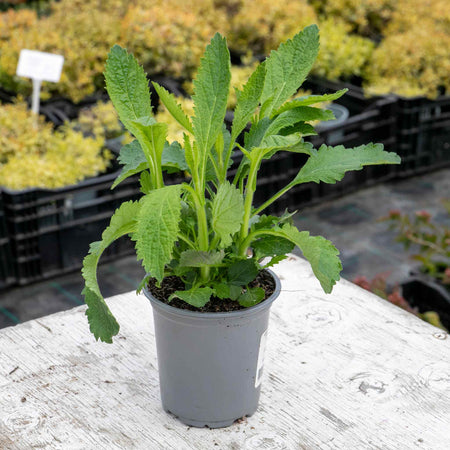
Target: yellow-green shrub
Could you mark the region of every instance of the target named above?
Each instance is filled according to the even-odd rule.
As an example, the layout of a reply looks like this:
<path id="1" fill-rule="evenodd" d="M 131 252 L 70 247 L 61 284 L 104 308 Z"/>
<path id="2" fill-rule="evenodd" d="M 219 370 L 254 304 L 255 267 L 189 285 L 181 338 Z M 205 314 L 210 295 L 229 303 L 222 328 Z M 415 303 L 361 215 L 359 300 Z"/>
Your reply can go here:
<path id="1" fill-rule="evenodd" d="M 366 87 L 369 93 L 378 94 L 385 94 L 390 92 L 405 96 L 425 95 L 431 98 L 436 97 L 443 88 L 448 93 L 450 89 L 450 9 L 447 1 L 439 0 L 399 0 L 391 21 L 385 32 L 385 37 L 375 51 L 368 69 Z"/>
<path id="2" fill-rule="evenodd" d="M 268 54 L 272 49 L 276 49 L 281 42 L 291 37 L 301 29 L 308 25 L 317 22 L 315 11 L 305 0 L 261 0 L 257 2 L 250 0 L 241 0 L 231 13 L 231 27 L 228 38 L 230 48 L 240 52 L 250 50 L 257 54 Z"/>
<path id="3" fill-rule="evenodd" d="M 31 187 L 56 188 L 77 183 L 87 177 L 93 176 L 105 171 L 111 158 L 109 152 L 103 150 L 104 141 L 101 137 L 93 138 L 85 138 L 81 132 L 74 131 L 69 125 L 55 131 L 51 124 L 45 123 L 43 117 L 36 118 L 27 108 L 26 104 L 22 103 L 13 104 L 0 106 L 0 128 L 2 132 L 0 136 L 0 185 L 13 189 L 23 189 Z"/>
<path id="4" fill-rule="evenodd" d="M 342 19 L 351 26 L 351 30 L 366 36 L 375 36 L 380 34 L 390 19 L 396 6 L 396 0 L 312 0 L 311 3 L 315 8 L 318 14 L 327 18 L 335 18 Z"/>
<path id="5" fill-rule="evenodd" d="M 85 135 L 92 135 L 106 139 L 111 139 L 123 135 L 128 142 L 131 138 L 129 133 L 125 131 L 119 119 L 116 111 L 111 101 L 104 102 L 99 100 L 95 105 L 89 108 L 83 108 L 80 113 L 76 121 L 71 124 L 74 129 L 80 131 Z"/>
<path id="6" fill-rule="evenodd" d="M 2 84 L 28 95 L 31 91 L 31 84 L 29 80 L 19 79 L 15 75 L 20 50 L 25 48 L 64 55 L 65 59 L 62 75 L 58 83 L 43 83 L 43 97 L 57 93 L 72 99 L 77 102 L 104 85 L 102 74 L 107 53 L 112 45 L 119 40 L 120 16 L 113 8 L 107 7 L 108 2 L 102 1 L 63 0 L 53 4 L 51 16 L 44 17 L 24 28 L 20 27 L 13 28 L 10 32 L 9 38 L 0 43 L 0 67 Z"/>
<path id="7" fill-rule="evenodd" d="M 319 54 L 313 69 L 313 73 L 326 78 L 333 80 L 339 79 L 344 80 L 354 76 L 361 76 L 372 55 L 374 48 L 374 43 L 367 38 L 352 34 L 350 34 L 351 26 L 340 20 L 331 18 L 323 21 L 319 24 L 320 32 L 320 44 Z"/>
<path id="8" fill-rule="evenodd" d="M 122 22 L 121 29 L 121 40 L 123 44 L 144 66 L 149 75 L 159 74 L 190 79 L 197 68 L 205 47 L 217 30 L 226 34 L 226 19 L 224 14 L 214 7 L 212 0 L 199 0 L 193 3 L 182 0 L 155 0 L 151 2 L 139 0 L 135 5 L 130 7 Z"/>

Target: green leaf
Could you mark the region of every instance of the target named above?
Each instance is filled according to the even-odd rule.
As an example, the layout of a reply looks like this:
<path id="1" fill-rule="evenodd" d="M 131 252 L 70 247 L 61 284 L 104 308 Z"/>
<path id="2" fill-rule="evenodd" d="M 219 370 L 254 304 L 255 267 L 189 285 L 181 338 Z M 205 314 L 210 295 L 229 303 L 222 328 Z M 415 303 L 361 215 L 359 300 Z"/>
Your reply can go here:
<path id="1" fill-rule="evenodd" d="M 105 75 L 106 83 L 106 88 L 121 121 L 130 132 L 135 135 L 136 129 L 132 122 L 142 117 L 151 117 L 152 113 L 148 83 L 145 72 L 132 55 L 118 45 L 114 45 L 109 54 L 106 63 Z"/>
<path id="2" fill-rule="evenodd" d="M 340 272 L 342 269 L 342 265 L 338 256 L 339 252 L 332 243 L 321 236 L 310 236 L 308 231 L 304 231 L 300 232 L 297 228 L 289 224 L 286 224 L 276 233 L 280 236 L 288 239 L 299 247 L 306 259 L 308 260 L 315 275 L 318 279 L 325 293 L 331 293 L 333 286 L 340 278 Z"/>
<path id="3" fill-rule="evenodd" d="M 195 115 L 193 119 L 193 128 L 199 151 L 205 157 L 215 142 L 219 133 L 221 132 L 222 126 L 226 112 L 227 101 L 230 81 L 231 77 L 230 68 L 230 58 L 225 38 L 217 33 L 213 38 L 210 45 L 207 46 L 204 56 L 201 61 L 196 80 L 194 80 L 194 93 L 193 98 Z"/>
<path id="4" fill-rule="evenodd" d="M 103 298 L 86 287 L 82 290 L 82 295 L 84 295 L 85 301 L 88 307 L 85 313 L 88 319 L 90 330 L 94 335 L 97 341 L 99 339 L 103 342 L 108 343 L 112 343 L 112 337 L 118 334 L 120 327 L 114 316 L 112 314 Z"/>
<path id="5" fill-rule="evenodd" d="M 168 125 L 164 123 L 155 123 L 150 121 L 146 118 L 141 118 L 132 122 L 136 129 L 136 136 L 147 159 L 147 160 L 152 161 L 160 166 L 162 162 L 162 155 L 166 140 L 168 129 Z"/>
<path id="6" fill-rule="evenodd" d="M 318 120 L 325 121 L 336 119 L 332 111 L 308 106 L 300 106 L 294 109 L 291 109 L 282 113 L 276 117 L 266 131 L 265 135 L 267 136 L 277 134 L 281 129 L 292 126 L 300 122 L 305 122 Z"/>
<path id="7" fill-rule="evenodd" d="M 194 267 L 215 266 L 219 265 L 222 261 L 224 257 L 224 251 L 210 251 L 212 252 L 198 251 L 189 249 L 181 253 L 179 263 L 180 267 Z"/>
<path id="8" fill-rule="evenodd" d="M 143 194 L 147 194 L 151 192 L 153 189 L 152 179 L 150 173 L 147 171 L 145 171 L 141 173 L 140 178 L 140 190 Z"/>
<path id="9" fill-rule="evenodd" d="M 242 89 L 239 93 L 238 99 L 234 113 L 231 137 L 234 142 L 239 135 L 245 128 L 250 121 L 259 103 L 263 88 L 266 72 L 264 62 L 258 66 Z"/>
<path id="10" fill-rule="evenodd" d="M 275 116 L 280 114 L 285 111 L 296 108 L 300 106 L 306 106 L 323 102 L 330 102 L 335 100 L 339 98 L 345 94 L 349 90 L 346 88 L 333 93 L 320 95 L 310 95 L 302 97 L 297 98 L 291 101 L 286 103 L 276 110 L 272 115 Z"/>
<path id="11" fill-rule="evenodd" d="M 122 204 L 115 212 L 110 221 L 110 225 L 105 229 L 102 235 L 102 240 L 91 244 L 90 249 L 90 253 L 84 258 L 83 263 L 82 274 L 85 281 L 85 286 L 82 293 L 85 297 L 85 301 L 88 306 L 86 313 L 90 325 L 90 329 L 97 340 L 100 339 L 104 342 L 112 343 L 112 336 L 116 335 L 119 330 L 119 326 L 116 320 L 109 310 L 104 300 L 99 288 L 97 278 L 97 265 L 103 251 L 114 241 L 120 237 L 127 234 L 133 234 L 136 230 L 136 218 L 139 212 L 140 207 L 140 203 L 131 201 Z"/>
<path id="12" fill-rule="evenodd" d="M 194 288 L 184 291 L 177 291 L 169 297 L 169 301 L 176 297 L 181 299 L 192 306 L 200 308 L 204 306 L 209 302 L 210 298 L 213 293 L 213 289 L 206 287 L 202 288 Z"/>
<path id="13" fill-rule="evenodd" d="M 255 288 L 249 288 L 239 296 L 237 300 L 241 306 L 248 307 L 254 306 L 264 300 L 265 296 L 265 290 L 259 286 Z"/>
<path id="14" fill-rule="evenodd" d="M 270 256 L 284 255 L 291 252 L 296 245 L 289 240 L 281 238 L 276 236 L 267 235 L 255 241 L 253 241 L 251 245 L 254 253 L 254 257 L 258 260 Z"/>
<path id="15" fill-rule="evenodd" d="M 188 117 L 185 113 L 180 105 L 178 104 L 175 96 L 157 83 L 152 81 L 152 83 L 161 101 L 167 109 L 168 111 L 179 124 L 189 132 L 193 133 L 192 125 Z"/>
<path id="16" fill-rule="evenodd" d="M 260 269 L 258 263 L 253 259 L 241 259 L 243 260 L 238 260 L 231 264 L 228 268 L 228 275 L 227 279 L 229 284 L 237 286 L 245 286 L 256 278 Z"/>
<path id="17" fill-rule="evenodd" d="M 250 150 L 254 147 L 259 147 L 261 142 L 265 135 L 267 130 L 271 123 L 270 118 L 264 118 L 252 125 L 249 132 L 245 134 L 244 144 L 246 149 Z"/>
<path id="18" fill-rule="evenodd" d="M 181 185 L 168 186 L 152 191 L 141 200 L 141 208 L 138 217 L 138 225 L 134 238 L 136 241 L 136 248 L 138 259 L 142 259 L 145 270 L 153 275 L 159 281 L 163 281 L 165 265 L 169 263 L 172 258 L 172 252 L 178 234 L 181 209 L 180 192 L 181 194 Z"/>
<path id="19" fill-rule="evenodd" d="M 222 299 L 226 299 L 230 298 L 230 287 L 228 284 L 221 282 L 217 282 L 212 284 L 212 286 L 214 290 L 214 295 L 219 298 Z"/>
<path id="20" fill-rule="evenodd" d="M 266 269 L 272 267 L 276 265 L 288 257 L 287 255 L 278 255 L 270 259 L 270 261 L 266 264 L 265 264 L 263 268 Z"/>
<path id="21" fill-rule="evenodd" d="M 244 213 L 244 201 L 243 196 L 237 188 L 227 181 L 220 185 L 212 202 L 212 230 L 220 237 L 223 248 L 231 245 L 231 235 L 239 231 L 243 221 Z"/>
<path id="22" fill-rule="evenodd" d="M 390 164 L 398 164 L 401 162 L 400 158 L 396 153 L 383 151 L 383 145 L 371 143 L 354 148 L 347 149 L 342 146 L 330 147 L 323 145 L 319 148 L 318 152 L 310 157 L 300 171 L 292 183 L 295 184 L 303 183 L 312 181 L 317 183 L 322 182 L 333 184 L 342 179 L 347 171 L 356 170 L 360 170 L 367 165 Z"/>
<path id="23" fill-rule="evenodd" d="M 278 109 L 287 99 L 294 95 L 305 79 L 313 65 L 318 53 L 319 45 L 319 33 L 317 25 L 312 25 L 305 28 L 291 39 L 280 45 L 277 51 L 272 51 L 269 58 L 266 61 L 266 72 L 265 83 L 261 99 L 261 104 L 263 104 L 272 97 L 265 106 L 264 115 L 270 117 L 273 111 Z"/>
<path id="24" fill-rule="evenodd" d="M 123 166 L 122 170 L 118 177 L 115 180 L 111 188 L 113 189 L 121 182 L 125 179 L 131 176 L 144 170 L 149 168 L 148 162 L 146 158 L 138 141 L 135 140 L 128 144 L 127 144 L 121 148 L 118 160 Z"/>
<path id="25" fill-rule="evenodd" d="M 295 153 L 303 153 L 309 155 L 315 154 L 316 151 L 310 142 L 305 142 L 300 135 L 293 134 L 285 136 L 279 135 L 275 135 L 266 137 L 261 144 L 261 147 L 252 148 L 252 153 L 256 153 L 256 151 L 263 151 L 264 154 L 263 159 L 270 159 L 277 151 L 287 151 Z"/>
<path id="26" fill-rule="evenodd" d="M 165 143 L 162 155 L 162 167 L 169 173 L 173 173 L 181 171 L 185 171 L 189 169 L 188 164 L 187 166 L 184 150 L 178 142 L 174 141 L 169 145 L 167 142 Z"/>

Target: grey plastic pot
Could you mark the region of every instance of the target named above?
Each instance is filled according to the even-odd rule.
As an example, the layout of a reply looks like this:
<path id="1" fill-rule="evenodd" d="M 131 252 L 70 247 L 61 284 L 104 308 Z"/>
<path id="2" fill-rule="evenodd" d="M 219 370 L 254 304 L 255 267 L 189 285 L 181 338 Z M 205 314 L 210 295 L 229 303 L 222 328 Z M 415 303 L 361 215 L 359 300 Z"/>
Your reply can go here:
<path id="1" fill-rule="evenodd" d="M 280 291 L 280 282 L 274 273 L 270 271 L 276 284 L 274 293 L 266 300 L 255 306 L 237 311 L 217 313 L 204 313 L 185 310 L 173 307 L 154 298 L 148 290 L 143 290 L 153 306 L 162 406 L 164 410 L 176 416 L 184 423 L 191 426 L 216 428 L 229 426 L 237 419 L 254 414 L 258 406 L 270 308 Z"/>

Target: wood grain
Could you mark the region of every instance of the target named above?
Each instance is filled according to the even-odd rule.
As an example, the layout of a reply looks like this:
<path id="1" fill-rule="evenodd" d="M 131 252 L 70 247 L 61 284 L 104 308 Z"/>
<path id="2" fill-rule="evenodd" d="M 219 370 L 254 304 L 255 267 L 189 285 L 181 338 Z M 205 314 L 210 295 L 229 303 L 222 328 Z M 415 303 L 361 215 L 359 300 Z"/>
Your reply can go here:
<path id="1" fill-rule="evenodd" d="M 109 299 L 108 303 L 121 325 L 121 332 L 113 345 L 97 343 L 89 332 L 83 307 L 0 330 L 0 450 L 49 449 L 64 450 L 109 449 L 177 449 L 346 449 L 421 449 L 450 450 L 450 339 L 447 334 L 346 281 L 339 282 L 331 295 L 325 295 L 305 262 L 293 256 L 274 268 L 282 280 L 282 294 L 272 308 L 260 406 L 256 414 L 226 429 L 213 430 L 189 428 L 161 410 L 151 308 L 144 297 L 130 293 Z"/>

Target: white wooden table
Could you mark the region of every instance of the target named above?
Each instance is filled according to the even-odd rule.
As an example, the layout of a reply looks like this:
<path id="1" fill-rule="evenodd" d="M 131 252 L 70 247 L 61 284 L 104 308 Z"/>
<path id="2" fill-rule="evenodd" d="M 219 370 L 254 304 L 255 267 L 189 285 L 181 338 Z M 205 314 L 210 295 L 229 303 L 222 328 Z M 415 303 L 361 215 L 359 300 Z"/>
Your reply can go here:
<path id="1" fill-rule="evenodd" d="M 89 332 L 83 306 L 0 331 L 0 450 L 55 449 L 69 450 L 108 449 L 180 450 L 203 449 L 417 449 L 450 450 L 450 336 L 346 281 L 339 282 L 331 295 L 324 295 L 305 262 L 293 256 L 275 268 L 282 280 L 282 293 L 272 309 L 260 407 L 255 415 L 226 429 L 213 430 L 190 428 L 163 412 L 160 403 L 151 307 L 144 297 L 130 293 L 109 299 L 108 303 L 121 324 L 121 331 L 113 345 L 97 343 Z"/>

